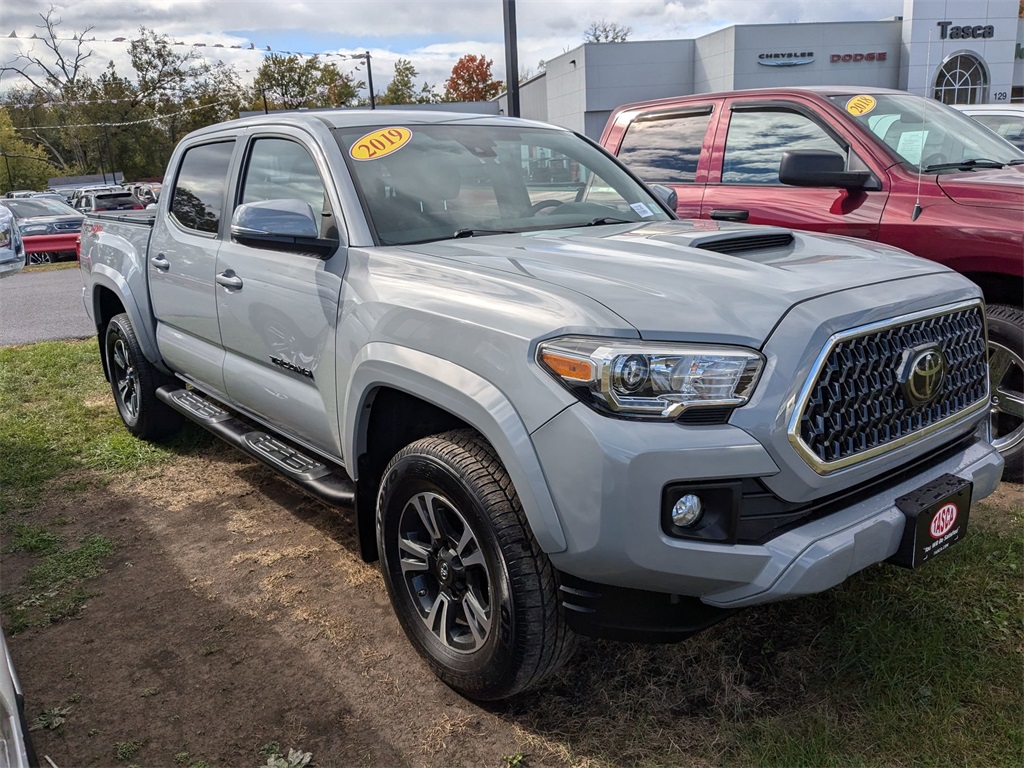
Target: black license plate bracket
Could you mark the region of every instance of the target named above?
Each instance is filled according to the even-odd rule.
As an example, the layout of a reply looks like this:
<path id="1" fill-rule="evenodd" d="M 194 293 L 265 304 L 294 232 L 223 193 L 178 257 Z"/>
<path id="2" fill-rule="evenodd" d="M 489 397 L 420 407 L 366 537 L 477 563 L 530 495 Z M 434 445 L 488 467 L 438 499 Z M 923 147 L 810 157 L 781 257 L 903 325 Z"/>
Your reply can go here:
<path id="1" fill-rule="evenodd" d="M 932 482 L 910 493 L 896 499 L 896 504 L 906 518 L 903 536 L 898 550 L 887 562 L 907 568 L 917 568 L 927 561 L 942 553 L 965 536 L 969 517 L 973 486 L 972 482 L 951 474 L 945 474 Z"/>

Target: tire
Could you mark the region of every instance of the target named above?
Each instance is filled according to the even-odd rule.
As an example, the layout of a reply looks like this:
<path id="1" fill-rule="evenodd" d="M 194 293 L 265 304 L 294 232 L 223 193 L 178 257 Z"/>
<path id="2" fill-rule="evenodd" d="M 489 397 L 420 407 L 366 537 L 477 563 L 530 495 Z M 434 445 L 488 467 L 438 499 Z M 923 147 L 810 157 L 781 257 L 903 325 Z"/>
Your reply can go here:
<path id="1" fill-rule="evenodd" d="M 119 413 L 127 429 L 135 436 L 150 441 L 165 439 L 180 431 L 185 418 L 157 398 L 156 389 L 175 380 L 156 369 L 144 356 L 127 314 L 122 313 L 112 318 L 107 326 L 104 343 L 104 351 L 113 396 Z"/>
<path id="2" fill-rule="evenodd" d="M 481 701 L 507 698 L 545 679 L 565 663 L 575 648 L 575 636 L 564 623 L 554 569 L 532 536 L 514 487 L 491 446 L 476 431 L 458 430 L 422 439 L 399 451 L 385 470 L 377 503 L 377 533 L 383 576 L 396 614 L 411 643 L 443 682 L 467 697 Z"/>
<path id="3" fill-rule="evenodd" d="M 27 255 L 27 263 L 30 265 L 38 265 L 56 263 L 57 259 L 54 253 L 48 252 L 38 252 Z"/>
<path id="4" fill-rule="evenodd" d="M 993 444 L 1005 459 L 1004 480 L 1021 481 L 1024 476 L 1024 311 L 1008 305 L 990 304 L 987 309 L 992 406 L 991 411 Z"/>

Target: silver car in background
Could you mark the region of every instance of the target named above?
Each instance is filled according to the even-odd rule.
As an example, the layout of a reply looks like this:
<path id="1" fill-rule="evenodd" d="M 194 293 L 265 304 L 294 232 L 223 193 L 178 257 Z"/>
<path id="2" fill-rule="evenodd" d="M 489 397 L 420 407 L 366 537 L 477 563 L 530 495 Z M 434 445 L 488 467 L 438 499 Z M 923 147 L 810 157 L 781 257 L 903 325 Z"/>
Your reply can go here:
<path id="1" fill-rule="evenodd" d="M 11 276 L 21 270 L 25 264 L 25 250 L 18 225 L 14 216 L 8 209 L 0 206 L 0 278 Z"/>

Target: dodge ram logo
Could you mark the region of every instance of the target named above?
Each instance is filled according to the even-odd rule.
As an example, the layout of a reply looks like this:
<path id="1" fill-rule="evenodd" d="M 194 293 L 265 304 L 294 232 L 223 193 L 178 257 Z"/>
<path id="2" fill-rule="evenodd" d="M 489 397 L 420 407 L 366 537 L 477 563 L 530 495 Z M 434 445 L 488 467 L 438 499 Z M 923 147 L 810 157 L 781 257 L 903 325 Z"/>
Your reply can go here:
<path id="1" fill-rule="evenodd" d="M 914 407 L 932 402 L 940 392 L 946 376 L 946 359 L 938 345 L 930 344 L 905 351 L 898 378 L 904 394 Z"/>

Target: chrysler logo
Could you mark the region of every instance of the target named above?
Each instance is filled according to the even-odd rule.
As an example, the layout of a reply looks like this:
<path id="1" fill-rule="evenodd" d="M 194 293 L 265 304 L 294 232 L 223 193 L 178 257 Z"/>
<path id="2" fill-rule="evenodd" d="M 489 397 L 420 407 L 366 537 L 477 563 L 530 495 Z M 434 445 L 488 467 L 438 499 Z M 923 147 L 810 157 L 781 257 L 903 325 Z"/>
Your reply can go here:
<path id="1" fill-rule="evenodd" d="M 898 380 L 905 395 L 912 405 L 917 406 L 926 404 L 934 400 L 941 390 L 946 374 L 946 360 L 938 345 L 930 344 L 905 351 L 898 375 Z"/>

